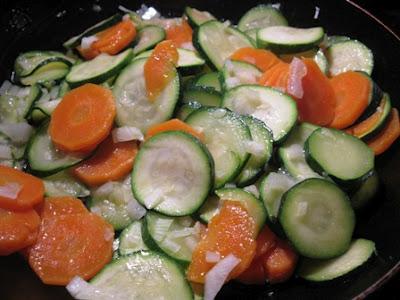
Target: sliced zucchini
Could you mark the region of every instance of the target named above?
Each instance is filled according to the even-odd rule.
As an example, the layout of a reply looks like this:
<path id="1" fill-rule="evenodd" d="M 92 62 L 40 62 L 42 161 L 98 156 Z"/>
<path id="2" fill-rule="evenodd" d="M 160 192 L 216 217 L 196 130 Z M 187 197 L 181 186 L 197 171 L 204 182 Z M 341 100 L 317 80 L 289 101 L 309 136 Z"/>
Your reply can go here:
<path id="1" fill-rule="evenodd" d="M 206 199 L 211 188 L 213 180 L 213 161 L 208 151 L 197 139 L 190 135 L 179 131 L 171 131 L 158 134 L 146 141 L 141 147 L 135 159 L 135 167 L 132 173 L 132 188 L 136 199 L 148 209 L 152 209 L 166 215 L 175 216 L 189 215 L 198 209 Z"/>
<path id="2" fill-rule="evenodd" d="M 146 216 L 142 228 L 142 234 L 145 244 L 151 249 L 163 252 L 172 258 L 178 261 L 184 265 L 186 265 L 191 261 L 192 253 L 200 238 L 200 231 L 194 220 L 189 217 L 168 217 L 155 212 L 149 212 Z"/>
<path id="3" fill-rule="evenodd" d="M 83 62 L 79 64 L 72 67 L 70 73 L 67 75 L 66 80 L 71 87 L 76 87 L 83 84 L 88 83 L 99 83 L 103 82 L 109 78 L 114 76 L 120 72 L 132 59 L 133 55 L 132 49 L 128 49 L 118 55 L 112 56 L 104 53 L 99 55 L 95 58 L 89 61 Z"/>
<path id="4" fill-rule="evenodd" d="M 247 152 L 245 147 L 251 139 L 249 128 L 239 116 L 226 109 L 220 108 L 200 108 L 189 115 L 185 122 L 204 133 L 205 137 L 205 144 L 211 153 L 215 164 L 215 180 L 214 184 L 215 188 L 221 187 L 226 183 L 234 179 L 241 171 L 249 157 L 249 153 Z"/>
<path id="5" fill-rule="evenodd" d="M 206 73 L 201 75 L 194 81 L 194 85 L 198 86 L 214 88 L 216 91 L 221 92 L 222 89 L 221 86 L 219 78 L 219 72 L 209 72 L 211 73 Z"/>
<path id="6" fill-rule="evenodd" d="M 350 247 L 345 253 L 338 257 L 326 260 L 306 259 L 302 260 L 298 271 L 298 275 L 303 278 L 310 281 L 319 282 L 331 280 L 345 275 L 358 268 L 370 259 L 372 257 L 376 250 L 374 242 L 366 239 L 357 239 L 352 241 Z"/>
<path id="7" fill-rule="evenodd" d="M 257 33 L 259 29 L 258 28 L 254 28 L 249 30 L 248 30 L 244 32 L 246 34 L 252 39 L 253 43 L 253 44 L 257 45 Z"/>
<path id="8" fill-rule="evenodd" d="M 257 32 L 257 43 L 260 47 L 269 49 L 277 53 L 293 53 L 305 51 L 315 48 L 323 39 L 325 34 L 322 27 L 304 28 L 298 28 L 286 26 L 272 26 L 261 29 Z"/>
<path id="9" fill-rule="evenodd" d="M 192 8 L 187 6 L 186 8 L 185 6 L 184 12 L 187 17 L 190 24 L 194 27 L 200 26 L 201 25 L 206 22 L 211 20 L 215 20 L 215 17 L 208 12 L 206 11 L 202 11 L 195 9 L 197 8 Z"/>
<path id="10" fill-rule="evenodd" d="M 180 86 L 178 73 L 175 70 L 174 75 L 171 81 L 157 98 L 153 102 L 148 99 L 145 85 L 144 74 L 144 65 L 147 59 L 137 59 L 132 62 L 120 73 L 115 82 L 113 89 L 113 93 L 115 97 L 117 110 L 116 122 L 120 126 L 130 126 L 139 128 L 142 132 L 146 132 L 149 126 L 168 120 L 172 115 L 179 97 Z"/>
<path id="11" fill-rule="evenodd" d="M 54 110 L 58 105 L 61 101 L 61 99 L 56 99 L 58 100 L 46 101 L 39 101 L 35 102 L 34 106 L 33 106 L 31 114 L 31 118 L 34 123 L 38 123 L 43 120 L 49 117 L 50 117 Z"/>
<path id="12" fill-rule="evenodd" d="M 331 46 L 336 43 L 342 42 L 350 40 L 350 37 L 346 36 L 336 35 L 332 35 L 334 36 L 327 36 L 327 37 L 323 44 L 324 44 L 324 48 L 327 48 Z"/>
<path id="13" fill-rule="evenodd" d="M 252 8 L 244 14 L 241 18 L 238 23 L 238 29 L 245 32 L 249 30 L 256 29 L 264 28 L 272 26 L 287 26 L 288 22 L 278 9 L 270 5 L 261 4 Z"/>
<path id="14" fill-rule="evenodd" d="M 264 122 L 249 116 L 243 116 L 243 119 L 250 130 L 252 141 L 246 146 L 247 150 L 250 154 L 250 158 L 246 163 L 241 172 L 235 180 L 236 184 L 240 187 L 246 186 L 255 181 L 259 174 L 263 171 L 265 166 L 268 162 L 272 155 L 273 145 L 273 140 L 271 131 L 265 126 Z"/>
<path id="15" fill-rule="evenodd" d="M 322 49 L 319 49 L 315 55 L 314 58 L 314 60 L 324 74 L 327 75 L 329 72 L 329 64 L 327 58 L 324 53 Z"/>
<path id="16" fill-rule="evenodd" d="M 68 171 L 62 171 L 47 177 L 42 178 L 45 188 L 45 195 L 48 197 L 69 196 L 77 198 L 81 198 L 86 197 L 90 195 L 90 190 L 85 186 L 70 175 Z"/>
<path id="17" fill-rule="evenodd" d="M 242 115 L 250 115 L 264 122 L 268 128 L 270 128 L 273 134 L 274 142 L 279 143 L 283 141 L 287 135 L 296 124 L 298 115 L 296 102 L 291 97 L 272 88 L 255 85 L 242 85 L 229 90 L 224 94 L 223 101 L 223 106 Z"/>
<path id="18" fill-rule="evenodd" d="M 306 257 L 318 259 L 327 259 L 339 256 L 345 253 L 349 248 L 355 224 L 355 216 L 349 200 L 346 194 L 338 187 L 335 184 L 323 179 L 311 178 L 297 184 L 284 194 L 279 214 L 279 220 L 285 233 L 290 241 L 300 254 Z"/>
<path id="19" fill-rule="evenodd" d="M 304 146 L 305 142 L 312 132 L 319 128 L 318 126 L 308 123 L 302 123 L 298 126 L 296 126 L 290 134 L 288 138 L 279 149 L 278 152 L 279 157 L 282 162 L 284 167 L 292 176 L 298 180 L 303 180 L 309 178 L 318 177 L 322 177 L 317 173 L 310 167 L 306 161 L 304 150 Z"/>
<path id="20" fill-rule="evenodd" d="M 351 197 L 351 203 L 354 209 L 360 209 L 366 206 L 376 195 L 378 191 L 379 187 L 379 178 L 375 170 L 368 177 L 361 185 L 358 189 Z"/>
<path id="21" fill-rule="evenodd" d="M 139 30 L 137 38 L 137 42 L 133 49 L 133 53 L 135 56 L 142 52 L 152 48 L 160 42 L 165 39 L 166 35 L 165 31 L 162 27 L 154 25 L 150 25 L 144 27 Z"/>
<path id="22" fill-rule="evenodd" d="M 374 114 L 381 103 L 382 102 L 382 98 L 390 98 L 390 96 L 385 94 L 381 89 L 377 83 L 369 76 L 365 73 L 361 72 L 363 75 L 368 76 L 372 86 L 369 99 L 368 105 L 367 107 L 362 114 L 357 120 L 355 123 L 358 123 L 368 118 L 373 114 Z"/>
<path id="23" fill-rule="evenodd" d="M 316 130 L 310 135 L 305 144 L 305 148 L 306 160 L 312 168 L 321 174 L 327 174 L 340 183 L 349 184 L 361 181 L 368 175 L 370 171 L 374 169 L 374 153 L 366 144 L 357 138 L 342 131 L 334 129 L 321 128 Z"/>
<path id="24" fill-rule="evenodd" d="M 338 42 L 333 44 L 327 48 L 326 52 L 329 64 L 329 73 L 332 77 L 340 73 L 348 71 L 362 71 L 371 76 L 374 64 L 374 60 L 372 51 L 366 46 L 362 43 L 356 40 L 346 40 L 348 41 Z"/>
<path id="25" fill-rule="evenodd" d="M 64 79 L 60 84 L 59 88 L 59 92 L 58 93 L 57 98 L 62 98 L 69 90 L 70 92 L 70 88 L 68 84 Z"/>
<path id="26" fill-rule="evenodd" d="M 228 58 L 237 50 L 244 47 L 253 47 L 252 41 L 247 36 L 236 29 L 218 21 L 208 21 L 200 26 L 194 33 L 193 40 L 194 45 L 199 52 L 204 54 L 215 68 L 219 70 L 223 67 L 225 60 Z"/>
<path id="27" fill-rule="evenodd" d="M 225 64 L 221 71 L 221 85 L 223 90 L 227 90 L 235 87 L 240 85 L 249 84 L 256 84 L 258 80 L 262 73 L 257 67 L 252 64 L 240 61 L 226 60 Z"/>
<path id="28" fill-rule="evenodd" d="M 219 107 L 221 106 L 222 98 L 221 94 L 213 89 L 214 88 L 207 87 L 197 86 L 193 86 L 188 88 L 183 92 L 182 100 L 184 103 L 195 102 L 196 102 L 203 106 L 208 106 Z"/>
<path id="29" fill-rule="evenodd" d="M 203 106 L 200 103 L 196 102 L 188 102 L 179 107 L 178 112 L 177 110 L 176 116 L 177 118 L 183 121 L 188 117 L 188 115 L 197 109 L 198 109 Z"/>
<path id="30" fill-rule="evenodd" d="M 142 251 L 124 256 L 112 261 L 99 273 L 89 282 L 97 292 L 89 295 L 83 291 L 78 291 L 74 296 L 81 299 L 94 299 L 101 295 L 106 299 L 110 299 L 114 298 L 121 299 L 135 299 L 139 300 L 154 299 L 177 300 L 175 299 L 189 300 L 193 299 L 193 293 L 189 284 L 181 267 L 172 260 L 164 255 L 151 251 Z"/>
<path id="31" fill-rule="evenodd" d="M 66 63 L 63 61 L 51 61 L 40 67 L 36 68 L 34 72 L 27 76 L 19 78 L 20 83 L 27 86 L 39 83 L 43 85 L 52 85 L 56 81 L 63 79 L 68 73 L 70 69 L 70 64 Z"/>
<path id="32" fill-rule="evenodd" d="M 144 250 L 148 250 L 148 248 L 143 240 L 142 235 L 142 228 L 144 219 L 132 222 L 131 224 L 122 231 L 119 237 L 119 243 L 118 250 L 119 254 L 123 256 L 131 254 L 135 252 Z"/>
<path id="33" fill-rule="evenodd" d="M 199 210 L 198 212 L 198 216 L 201 221 L 205 223 L 209 223 L 210 220 L 218 213 L 220 204 L 220 200 L 218 196 L 216 195 L 210 195 L 206 200 Z"/>
<path id="34" fill-rule="evenodd" d="M 260 196 L 263 202 L 267 212 L 268 218 L 271 222 L 276 222 L 277 220 L 283 194 L 296 184 L 296 180 L 290 176 L 284 173 L 271 172 L 261 181 L 259 191 L 260 189 Z"/>

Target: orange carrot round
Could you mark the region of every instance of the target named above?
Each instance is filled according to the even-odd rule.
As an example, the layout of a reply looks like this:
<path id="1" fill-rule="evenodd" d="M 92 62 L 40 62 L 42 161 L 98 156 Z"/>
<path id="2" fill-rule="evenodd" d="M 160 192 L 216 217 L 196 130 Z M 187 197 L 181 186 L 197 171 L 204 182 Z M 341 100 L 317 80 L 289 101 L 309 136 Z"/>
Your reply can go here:
<path id="1" fill-rule="evenodd" d="M 44 219 L 61 216 L 61 215 L 78 214 L 89 213 L 89 212 L 82 202 L 82 201 L 76 198 L 68 196 L 63 196 L 61 197 L 53 197 L 45 198 L 39 212 L 41 218 Z"/>
<path id="2" fill-rule="evenodd" d="M 49 134 L 54 144 L 61 150 L 69 152 L 86 152 L 91 151 L 107 137 L 111 130 L 116 112 L 114 98 L 110 90 L 94 84 L 86 84 L 67 93 L 53 112 L 49 127 Z"/>
<path id="3" fill-rule="evenodd" d="M 202 141 L 204 141 L 204 134 L 201 132 L 199 132 L 189 125 L 178 119 L 171 119 L 171 120 L 158 124 L 152 126 L 147 130 L 145 139 L 147 140 L 148 139 L 158 133 L 166 131 L 182 131 L 190 134 Z"/>
<path id="4" fill-rule="evenodd" d="M 128 174 L 132 169 L 135 157 L 138 150 L 138 146 L 136 142 L 131 141 L 125 142 L 114 143 L 111 137 L 108 137 L 98 148 L 93 156 L 77 165 L 72 170 L 73 175 L 89 186 L 95 186 L 100 185 L 108 181 L 119 180 Z"/>
<path id="5" fill-rule="evenodd" d="M 115 25 L 100 32 L 95 35 L 97 41 L 93 42 L 88 49 L 84 49 L 80 46 L 77 48 L 81 55 L 86 59 L 91 59 L 102 53 L 106 53 L 112 55 L 116 54 L 128 46 L 134 39 L 136 35 L 136 29 L 132 21 L 128 20 L 123 20 Z"/>
<path id="6" fill-rule="evenodd" d="M 112 226 L 107 223 L 100 217 L 91 213 L 74 214 L 48 218 L 46 222 L 42 222 L 37 241 L 32 247 L 29 252 L 29 263 L 31 267 L 45 284 L 58 285 L 66 285 L 75 276 L 79 276 L 86 280 L 90 279 L 110 261 L 112 257 L 112 246 L 114 233 Z"/>
<path id="7" fill-rule="evenodd" d="M 261 285 L 266 283 L 266 279 L 264 269 L 262 257 L 253 260 L 249 267 L 236 278 L 239 282 L 246 284 L 253 285 Z"/>
<path id="8" fill-rule="evenodd" d="M 191 43 L 192 41 L 192 37 L 193 31 L 187 21 L 183 19 L 181 23 L 171 25 L 166 28 L 166 39 L 172 41 L 176 47 L 180 47 L 185 44 L 187 43 Z"/>
<path id="9" fill-rule="evenodd" d="M 15 185 L 18 190 L 19 190 L 16 199 L 10 198 L 4 195 L 0 195 L 0 208 L 12 210 L 24 210 L 29 209 L 38 204 L 43 200 L 44 190 L 44 185 L 42 181 L 38 178 L 13 168 L 0 165 L 0 189 L 6 189 L 10 186 Z"/>
<path id="10" fill-rule="evenodd" d="M 153 51 L 151 55 L 147 60 L 144 66 L 144 74 L 147 94 L 150 101 L 154 101 L 160 94 L 172 79 L 174 75 L 174 69 L 179 57 L 176 47 L 173 41 L 167 40 L 158 44 Z"/>
<path id="11" fill-rule="evenodd" d="M 35 210 L 31 209 L 19 212 L 6 210 L 0 208 L 0 255 L 8 255 L 14 252 L 21 250 L 26 247 L 32 245 L 36 240 L 37 235 L 40 223 L 40 219 Z"/>
<path id="12" fill-rule="evenodd" d="M 290 66 L 289 64 L 283 62 L 279 62 L 263 73 L 258 82 L 260 84 L 265 86 L 277 88 L 282 91 L 286 93 L 287 86 L 287 82 L 289 74 Z"/>
<path id="13" fill-rule="evenodd" d="M 274 54 L 270 51 L 262 49 L 257 49 L 250 47 L 245 47 L 239 49 L 231 55 L 230 59 L 235 60 L 243 61 L 254 65 L 264 72 L 280 62 L 281 62 L 279 58 Z"/>
<path id="14" fill-rule="evenodd" d="M 277 241 L 277 237 L 274 232 L 270 230 L 268 226 L 265 226 L 259 234 L 256 240 L 257 245 L 256 250 L 255 258 L 261 257 L 262 256 L 272 250 L 276 245 Z"/>
<path id="15" fill-rule="evenodd" d="M 334 91 L 336 104 L 335 109 L 334 118 L 329 126 L 333 128 L 342 129 L 352 125 L 362 114 L 368 105 L 369 98 L 372 88 L 371 80 L 366 76 L 358 72 L 348 71 L 335 76 L 329 80 L 330 81 Z"/>

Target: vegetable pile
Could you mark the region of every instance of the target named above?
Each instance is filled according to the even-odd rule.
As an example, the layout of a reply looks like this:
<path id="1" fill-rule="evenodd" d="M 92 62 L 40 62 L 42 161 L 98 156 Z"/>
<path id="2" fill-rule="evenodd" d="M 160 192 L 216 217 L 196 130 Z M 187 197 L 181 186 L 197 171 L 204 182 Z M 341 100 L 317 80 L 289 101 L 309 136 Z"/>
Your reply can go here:
<path id="1" fill-rule="evenodd" d="M 373 53 L 366 45 L 349 37 L 328 35 L 322 27 L 292 28 L 276 6 L 259 5 L 246 12 L 235 26 L 228 21 L 221 22 L 208 12 L 186 7 L 182 18 L 164 18 L 152 8 L 142 7 L 137 13 L 121 7 L 126 15 L 118 13 L 64 42 L 66 53 L 55 51 L 31 51 L 20 54 L 15 61 L 13 81 L 5 81 L 0 87 L 0 256 L 20 252 L 44 284 L 65 286 L 75 299 L 214 299 L 226 281 L 236 280 L 244 284 L 278 284 L 296 276 L 311 281 L 332 280 L 355 270 L 374 255 L 375 242 L 353 237 L 357 211 L 367 206 L 379 188 L 379 180 L 375 169 L 375 156 L 385 152 L 400 135 L 399 115 L 390 98 L 372 79 Z"/>

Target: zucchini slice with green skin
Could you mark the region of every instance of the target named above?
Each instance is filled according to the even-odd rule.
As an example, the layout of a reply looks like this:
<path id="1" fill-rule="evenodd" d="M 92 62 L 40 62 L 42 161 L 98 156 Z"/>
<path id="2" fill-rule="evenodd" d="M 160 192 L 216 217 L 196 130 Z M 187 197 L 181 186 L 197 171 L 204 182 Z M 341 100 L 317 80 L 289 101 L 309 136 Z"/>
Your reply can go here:
<path id="1" fill-rule="evenodd" d="M 218 21 L 213 20 L 205 23 L 200 26 L 195 30 L 193 38 L 193 43 L 196 49 L 206 57 L 214 68 L 218 70 L 222 69 L 225 61 L 227 59 L 237 50 L 244 47 L 252 47 L 254 46 L 249 37 L 238 30 Z"/>
<path id="2" fill-rule="evenodd" d="M 350 40 L 350 37 L 346 36 L 336 35 L 332 35 L 334 36 L 327 36 L 326 40 L 324 41 L 323 46 L 325 48 L 327 48 L 331 46 L 336 43 L 342 42 Z"/>
<path id="3" fill-rule="evenodd" d="M 279 211 L 281 204 L 282 197 L 286 191 L 296 184 L 296 180 L 290 176 L 286 174 L 282 173 L 271 172 L 261 181 L 260 186 L 260 196 L 264 204 L 269 220 L 274 223 L 277 221 Z"/>
<path id="4" fill-rule="evenodd" d="M 31 119 L 34 123 L 38 123 L 47 118 L 50 117 L 53 112 L 58 105 L 61 101 L 61 99 L 55 99 L 57 100 L 47 101 L 39 101 L 35 103 L 32 109 L 31 114 Z"/>
<path id="5" fill-rule="evenodd" d="M 222 102 L 222 97 L 220 93 L 216 91 L 212 88 L 199 86 L 193 86 L 188 88 L 183 92 L 183 94 L 182 99 L 183 103 L 196 102 L 203 106 L 218 107 L 220 107 Z"/>
<path id="6" fill-rule="evenodd" d="M 121 257 L 112 261 L 93 278 L 90 283 L 96 291 L 95 295 L 88 295 L 82 291 L 74 296 L 78 298 L 89 299 L 98 297 L 100 295 L 107 299 L 115 298 L 122 299 L 154 299 L 177 300 L 175 299 L 189 300 L 193 299 L 193 293 L 189 283 L 181 267 L 171 259 L 164 255 L 153 251 L 142 251 Z"/>
<path id="7" fill-rule="evenodd" d="M 145 250 L 149 250 L 142 238 L 142 233 L 143 219 L 133 222 L 120 233 L 119 240 L 118 253 L 123 256 L 131 254 L 135 252 Z"/>
<path id="8" fill-rule="evenodd" d="M 232 181 L 238 175 L 249 158 L 249 154 L 246 150 L 245 145 L 251 140 L 251 136 L 249 128 L 239 116 L 228 110 L 223 108 L 200 108 L 189 115 L 185 122 L 204 133 L 205 137 L 205 143 L 213 158 L 215 165 L 215 180 L 214 184 L 215 188 L 220 188 L 226 183 Z"/>
<path id="9" fill-rule="evenodd" d="M 19 78 L 20 83 L 27 86 L 32 85 L 38 83 L 45 85 L 50 85 L 54 82 L 63 79 L 67 75 L 70 70 L 70 65 L 62 61 L 51 61 L 35 69 L 35 71 L 28 76 Z"/>
<path id="10" fill-rule="evenodd" d="M 116 80 L 113 87 L 113 94 L 115 98 L 117 111 L 116 122 L 119 126 L 130 126 L 138 128 L 144 133 L 151 126 L 168 120 L 173 114 L 177 102 L 179 98 L 180 86 L 179 74 L 175 71 L 173 72 L 174 76 L 170 82 L 156 99 L 152 102 L 148 99 L 145 85 L 144 72 L 144 66 L 146 62 L 146 58 L 136 59 L 129 64 L 119 75 Z"/>
<path id="11" fill-rule="evenodd" d="M 219 197 L 216 195 L 210 195 L 206 200 L 197 213 L 198 217 L 202 222 L 207 224 L 218 212 L 219 211 L 220 201 Z"/>
<path id="12" fill-rule="evenodd" d="M 216 91 L 221 92 L 222 89 L 221 86 L 219 78 L 219 72 L 209 72 L 211 73 L 206 73 L 201 75 L 196 79 L 194 81 L 194 85 L 197 86 L 207 87 L 214 88 Z"/>
<path id="13" fill-rule="evenodd" d="M 20 54 L 15 61 L 14 68 L 16 76 L 19 78 L 25 77 L 31 75 L 37 69 L 51 62 L 63 62 L 68 66 L 72 66 L 75 62 L 75 60 L 65 55 L 60 52 L 52 51 L 31 51 Z"/>
<path id="14" fill-rule="evenodd" d="M 264 169 L 264 167 L 268 162 L 272 155 L 273 145 L 273 140 L 271 131 L 266 126 L 263 122 L 250 116 L 242 116 L 243 120 L 249 128 L 252 137 L 252 141 L 246 146 L 247 150 L 250 154 L 250 158 L 249 159 L 244 166 L 241 172 L 235 180 L 236 184 L 240 187 L 243 187 L 253 183 L 258 176 Z"/>
<path id="15" fill-rule="evenodd" d="M 335 129 L 319 128 L 312 133 L 306 141 L 305 146 L 305 153 L 308 164 L 315 170 L 321 174 L 326 174 L 339 183 L 343 184 L 348 186 L 361 181 L 374 169 L 374 153 L 365 143 L 356 137 Z"/>
<path id="16" fill-rule="evenodd" d="M 112 56 L 104 53 L 99 55 L 93 59 L 89 61 L 83 62 L 72 67 L 70 73 L 67 75 L 66 80 L 71 87 L 76 87 L 86 83 L 101 83 L 114 76 L 120 72 L 132 59 L 133 55 L 132 49 L 128 49 L 118 55 Z"/>
<path id="17" fill-rule="evenodd" d="M 268 128 L 270 128 L 273 134 L 273 138 L 275 143 L 283 142 L 286 137 L 295 125 L 297 121 L 298 112 L 296 103 L 290 96 L 272 88 L 255 85 L 241 85 L 227 91 L 224 95 L 222 106 L 242 115 L 250 115 L 264 122 Z"/>
<path id="18" fill-rule="evenodd" d="M 160 133 L 147 140 L 141 147 L 135 159 L 135 167 L 132 173 L 132 188 L 135 198 L 148 209 L 151 209 L 169 216 L 182 216 L 191 214 L 199 208 L 207 197 L 213 182 L 213 162 L 210 154 L 204 145 L 191 135 L 178 131 L 169 131 Z"/>
<path id="19" fill-rule="evenodd" d="M 381 103 L 383 97 L 390 98 L 390 96 L 385 94 L 381 89 L 379 86 L 370 76 L 363 72 L 359 72 L 368 77 L 371 83 L 372 87 L 369 99 L 369 102 L 367 107 L 362 114 L 357 120 L 355 123 L 358 123 L 368 118 L 373 114 L 374 114 Z"/>
<path id="20" fill-rule="evenodd" d="M 329 64 L 327 58 L 324 53 L 322 49 L 318 49 L 318 50 L 314 57 L 314 60 L 324 74 L 327 75 L 329 72 Z"/>
<path id="21" fill-rule="evenodd" d="M 334 43 L 329 47 L 327 48 L 326 53 L 329 64 L 329 74 L 332 76 L 348 71 L 362 71 L 370 75 L 372 74 L 374 63 L 374 59 L 372 51 L 366 46 L 362 43 L 356 40 L 349 40 L 341 42 Z"/>
<path id="22" fill-rule="evenodd" d="M 349 248 L 345 253 L 338 257 L 326 260 L 304 259 L 300 262 L 298 273 L 299 276 L 309 281 L 320 282 L 331 280 L 347 274 L 358 268 L 369 260 L 374 254 L 376 250 L 374 242 L 366 239 L 357 239 L 352 241 Z"/>
<path id="23" fill-rule="evenodd" d="M 165 31 L 162 27 L 154 25 L 149 25 L 144 27 L 139 30 L 137 38 L 138 39 L 133 49 L 133 55 L 137 55 L 142 52 L 152 48 L 165 39 L 166 35 Z"/>
<path id="24" fill-rule="evenodd" d="M 200 228 L 195 225 L 195 221 L 190 217 L 170 217 L 154 212 L 150 212 L 146 216 L 142 225 L 142 236 L 144 241 L 148 248 L 160 251 L 184 265 L 188 265 L 191 261 L 192 253 L 200 238 Z"/>
<path id="25" fill-rule="evenodd" d="M 217 19 L 207 11 L 202 11 L 195 9 L 197 8 L 192 8 L 187 6 L 184 10 L 184 13 L 187 17 L 190 25 L 194 27 L 197 27 L 208 21 Z"/>
<path id="26" fill-rule="evenodd" d="M 245 32 L 249 30 L 256 29 L 265 28 L 271 26 L 287 26 L 288 24 L 286 19 L 278 9 L 270 5 L 265 5 L 261 4 L 252 8 L 244 14 L 241 18 L 238 23 L 238 29 Z"/>
<path id="27" fill-rule="evenodd" d="M 42 179 L 45 187 L 45 195 L 48 197 L 69 196 L 77 198 L 81 198 L 86 197 L 90 195 L 90 190 L 85 186 L 69 174 L 68 171 L 62 171 Z"/>
<path id="28" fill-rule="evenodd" d="M 355 224 L 355 217 L 354 212 L 347 195 L 337 186 L 329 181 L 322 179 L 312 178 L 303 181 L 297 184 L 284 194 L 279 214 L 279 220 L 286 235 L 298 252 L 302 255 L 306 257 L 318 259 L 327 259 L 339 256 L 346 252 L 349 248 Z"/>
<path id="29" fill-rule="evenodd" d="M 45 122 L 36 132 L 29 142 L 26 151 L 26 155 L 29 166 L 31 172 L 40 176 L 48 176 L 52 175 L 79 163 L 86 157 L 63 153 L 55 148 L 48 133 L 48 122 Z"/>
<path id="30" fill-rule="evenodd" d="M 318 46 L 323 39 L 325 34 L 322 27 L 304 28 L 298 28 L 286 26 L 273 26 L 261 29 L 257 33 L 257 43 L 260 47 L 265 48 L 277 53 L 293 53 L 306 51 Z"/>
<path id="31" fill-rule="evenodd" d="M 70 88 L 68 84 L 64 79 L 60 84 L 59 87 L 58 98 L 62 98 L 66 93 L 70 91 Z"/>
<path id="32" fill-rule="evenodd" d="M 195 102 L 190 102 L 186 103 L 179 107 L 178 111 L 177 109 L 176 117 L 181 120 L 184 121 L 185 121 L 188 116 L 194 111 L 203 106 L 199 103 L 194 101 Z"/>
<path id="33" fill-rule="evenodd" d="M 354 209 L 360 209 L 365 207 L 374 198 L 378 191 L 379 187 L 379 178 L 375 170 L 368 177 L 354 193 L 351 197 L 351 203 Z"/>
<path id="34" fill-rule="evenodd" d="M 283 164 L 285 168 L 292 176 L 298 180 L 302 180 L 315 177 L 322 177 L 317 173 L 310 167 L 306 161 L 304 150 L 304 145 L 307 139 L 314 131 L 321 127 L 308 123 L 304 122 L 295 127 L 287 139 L 278 150 L 278 155 Z"/>
<path id="35" fill-rule="evenodd" d="M 257 67 L 252 64 L 240 61 L 226 60 L 225 64 L 220 73 L 221 85 L 223 90 L 227 90 L 235 87 L 240 85 L 249 84 L 256 84 L 258 80 L 262 73 Z"/>

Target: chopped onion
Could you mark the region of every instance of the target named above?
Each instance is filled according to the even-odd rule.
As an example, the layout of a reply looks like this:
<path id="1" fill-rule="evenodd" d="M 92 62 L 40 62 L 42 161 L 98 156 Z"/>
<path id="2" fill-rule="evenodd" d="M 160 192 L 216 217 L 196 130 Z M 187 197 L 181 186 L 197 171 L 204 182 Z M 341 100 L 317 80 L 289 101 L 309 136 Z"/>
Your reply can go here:
<path id="1" fill-rule="evenodd" d="M 50 95 L 50 99 L 54 100 L 55 99 L 59 96 L 58 95 L 60 87 L 59 86 L 55 86 L 51 88 L 49 95 Z"/>
<path id="2" fill-rule="evenodd" d="M 129 217 L 134 220 L 138 220 L 142 218 L 146 213 L 147 212 L 145 208 L 140 205 L 137 200 L 132 197 L 132 199 L 130 200 L 126 206 L 126 209 Z"/>
<path id="3" fill-rule="evenodd" d="M 104 240 L 108 242 L 109 241 L 110 241 L 114 239 L 114 231 L 108 228 L 107 228 L 104 233 Z"/>
<path id="4" fill-rule="evenodd" d="M 144 4 L 142 4 L 140 9 L 137 12 L 140 17 L 144 20 L 149 20 L 155 18 L 157 18 L 161 16 L 159 12 L 153 7 L 149 7 Z"/>
<path id="5" fill-rule="evenodd" d="M 239 259 L 232 254 L 230 254 L 218 262 L 205 276 L 204 296 L 204 300 L 213 300 L 222 287 L 229 275 L 232 270 L 240 263 L 240 259 Z"/>
<path id="6" fill-rule="evenodd" d="M 212 263 L 216 263 L 220 261 L 221 259 L 220 254 L 218 252 L 206 251 L 205 258 L 206 262 Z"/>
<path id="7" fill-rule="evenodd" d="M 19 144 L 24 144 L 28 141 L 30 137 L 33 132 L 33 127 L 28 124 L 23 122 L 24 123 L 6 123 L 0 124 L 0 131 L 10 138 L 14 143 Z"/>
<path id="8" fill-rule="evenodd" d="M 165 248 L 172 251 L 173 253 L 177 253 L 181 248 L 182 247 L 178 244 L 169 239 L 165 239 L 162 243 Z"/>
<path id="9" fill-rule="evenodd" d="M 249 192 L 253 194 L 256 198 L 259 198 L 260 194 L 258 189 L 255 185 L 252 185 L 245 187 L 244 190 Z"/>
<path id="10" fill-rule="evenodd" d="M 69 283 L 66 287 L 67 291 L 70 293 L 73 298 L 80 300 L 89 300 L 93 299 L 100 300 L 111 299 L 115 299 L 117 298 L 112 295 L 108 294 L 95 287 L 80 277 L 79 276 L 75 276 Z"/>
<path id="11" fill-rule="evenodd" d="M 302 79 L 307 73 L 307 69 L 304 63 L 300 58 L 294 57 L 290 65 L 289 72 L 289 77 L 288 81 L 287 92 L 297 98 L 302 98 L 304 93 L 302 85 Z"/>
<path id="12" fill-rule="evenodd" d="M 258 156 L 262 156 L 264 151 L 264 146 L 260 143 L 258 143 L 254 141 L 248 141 L 244 143 L 245 148 L 247 152 L 253 155 Z"/>
<path id="13" fill-rule="evenodd" d="M 185 227 L 190 227 L 193 223 L 193 219 L 190 217 L 178 217 L 177 220 L 179 224 Z"/>
<path id="14" fill-rule="evenodd" d="M 99 196 L 105 196 L 109 195 L 113 191 L 115 183 L 111 181 L 110 181 L 106 183 L 97 188 L 93 193 Z"/>
<path id="15" fill-rule="evenodd" d="M 120 127 L 113 130 L 112 133 L 113 142 L 115 143 L 128 141 L 137 140 L 142 141 L 144 140 L 144 136 L 140 129 L 136 128 L 137 127 L 123 126 L 125 127 Z"/>
<path id="16" fill-rule="evenodd" d="M 189 251 L 193 251 L 197 245 L 198 243 L 198 239 L 194 238 L 193 236 L 189 236 L 187 237 L 186 237 L 184 241 L 185 241 L 185 245 L 191 250 Z"/>
<path id="17" fill-rule="evenodd" d="M 195 232 L 194 228 L 190 227 L 188 227 L 178 230 L 174 230 L 170 232 L 169 231 L 168 237 L 171 238 L 177 238 L 190 236 L 194 234 L 195 234 Z"/>
<path id="18" fill-rule="evenodd" d="M 182 48 L 188 50 L 194 51 L 196 50 L 193 45 L 192 42 L 184 42 L 186 43 L 182 43 L 180 46 L 180 48 Z"/>
<path id="19" fill-rule="evenodd" d="M 0 96 L 6 94 L 10 88 L 11 88 L 12 84 L 10 81 L 6 80 L 2 83 L 2 84 L 0 88 Z"/>
<path id="20" fill-rule="evenodd" d="M 226 84 L 228 88 L 232 88 L 240 84 L 241 83 L 239 79 L 236 77 L 230 77 L 226 79 Z"/>
<path id="21" fill-rule="evenodd" d="M 82 38 L 81 43 L 81 48 L 85 50 L 85 49 L 89 49 L 94 42 L 98 41 L 98 39 L 97 37 L 92 35 L 93 36 L 84 37 Z"/>
<path id="22" fill-rule="evenodd" d="M 12 154 L 12 150 L 10 146 L 8 145 L 0 145 L 0 159 L 4 159 L 9 160 L 13 159 Z"/>
<path id="23" fill-rule="evenodd" d="M 156 241 L 162 241 L 167 234 L 169 229 L 173 222 L 173 220 L 169 219 L 164 219 L 160 218 L 156 220 L 154 228 L 155 228 L 154 236 L 153 236 Z"/>
<path id="24" fill-rule="evenodd" d="M 20 184 L 13 182 L 7 182 L 4 184 L 0 185 L 0 196 L 3 197 L 15 200 L 16 198 L 17 200 L 18 195 L 22 189 L 22 187 Z"/>

